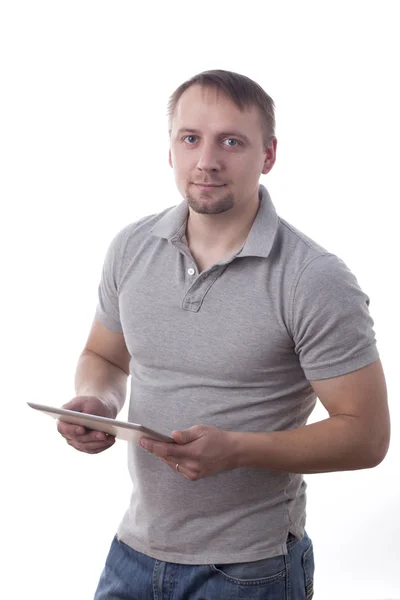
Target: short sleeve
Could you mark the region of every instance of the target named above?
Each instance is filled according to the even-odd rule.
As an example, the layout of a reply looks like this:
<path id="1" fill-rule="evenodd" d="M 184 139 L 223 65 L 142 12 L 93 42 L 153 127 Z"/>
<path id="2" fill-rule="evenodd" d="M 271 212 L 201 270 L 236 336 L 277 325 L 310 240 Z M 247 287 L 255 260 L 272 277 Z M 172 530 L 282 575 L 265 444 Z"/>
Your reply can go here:
<path id="1" fill-rule="evenodd" d="M 123 248 L 127 232 L 126 228 L 114 237 L 107 250 L 103 265 L 100 282 L 98 288 L 98 302 L 95 317 L 109 329 L 116 332 L 122 332 L 122 328 L 120 320 L 118 290 Z"/>
<path id="2" fill-rule="evenodd" d="M 331 254 L 325 254 L 312 259 L 299 275 L 293 292 L 291 313 L 292 317 L 291 329 L 296 352 L 303 370 L 308 380 L 317 380 L 340 376 L 366 366 L 379 358 L 373 327 L 374 323 L 369 311 L 369 298 L 361 289 L 355 277 L 341 259 Z"/>

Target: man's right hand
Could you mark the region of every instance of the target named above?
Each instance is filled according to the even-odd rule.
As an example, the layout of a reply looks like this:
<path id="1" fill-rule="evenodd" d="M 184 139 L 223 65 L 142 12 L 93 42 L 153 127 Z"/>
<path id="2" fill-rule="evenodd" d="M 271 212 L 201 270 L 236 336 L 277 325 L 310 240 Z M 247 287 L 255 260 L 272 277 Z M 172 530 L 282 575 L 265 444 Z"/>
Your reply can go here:
<path id="1" fill-rule="evenodd" d="M 98 431 L 88 429 L 82 426 L 59 421 L 57 427 L 58 431 L 66 440 L 69 445 L 82 452 L 93 454 L 99 453 L 111 447 L 115 442 L 115 437 Z M 77 396 L 63 406 L 64 409 L 73 410 L 84 413 L 113 418 L 112 410 L 104 401 L 95 396 Z"/>

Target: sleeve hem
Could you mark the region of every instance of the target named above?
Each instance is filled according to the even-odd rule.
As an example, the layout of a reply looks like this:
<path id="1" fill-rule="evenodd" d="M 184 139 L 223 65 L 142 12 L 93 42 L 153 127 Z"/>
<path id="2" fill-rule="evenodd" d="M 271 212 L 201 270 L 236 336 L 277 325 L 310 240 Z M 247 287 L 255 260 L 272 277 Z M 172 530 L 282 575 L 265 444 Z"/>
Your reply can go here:
<path id="1" fill-rule="evenodd" d="M 103 325 L 109 329 L 114 332 L 121 333 L 123 332 L 121 325 L 119 322 L 105 315 L 101 310 L 97 310 L 96 313 L 96 319 L 100 321 Z"/>
<path id="2" fill-rule="evenodd" d="M 341 376 L 352 372 L 362 368 L 374 362 L 379 359 L 379 353 L 375 344 L 366 349 L 363 353 L 358 355 L 351 360 L 341 363 L 335 365 L 311 368 L 303 367 L 304 374 L 308 380 L 322 380 Z"/>

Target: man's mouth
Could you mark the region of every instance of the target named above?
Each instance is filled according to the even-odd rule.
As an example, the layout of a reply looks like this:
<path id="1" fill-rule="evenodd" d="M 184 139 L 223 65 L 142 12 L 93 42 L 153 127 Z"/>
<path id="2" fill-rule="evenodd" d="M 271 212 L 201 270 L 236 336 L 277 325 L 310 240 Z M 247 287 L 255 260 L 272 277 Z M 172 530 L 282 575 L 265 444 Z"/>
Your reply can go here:
<path id="1" fill-rule="evenodd" d="M 208 184 L 202 183 L 198 182 L 200 183 L 193 183 L 198 187 L 207 189 L 208 188 L 214 188 L 223 187 L 226 185 L 224 184 Z"/>

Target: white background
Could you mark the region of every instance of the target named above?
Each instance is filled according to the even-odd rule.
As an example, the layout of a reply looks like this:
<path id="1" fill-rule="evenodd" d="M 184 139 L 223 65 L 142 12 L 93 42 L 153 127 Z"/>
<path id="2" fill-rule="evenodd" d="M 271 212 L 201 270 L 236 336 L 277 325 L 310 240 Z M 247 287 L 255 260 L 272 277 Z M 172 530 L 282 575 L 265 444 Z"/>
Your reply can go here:
<path id="1" fill-rule="evenodd" d="M 244 73 L 259 82 L 276 101 L 278 160 L 271 174 L 263 178 L 280 215 L 346 261 L 371 299 L 370 309 L 387 378 L 392 419 L 392 444 L 386 459 L 378 468 L 366 471 L 308 476 L 308 531 L 314 542 L 316 559 L 315 600 L 342 600 L 400 598 L 399 491 L 398 298 L 399 105 L 399 45 L 397 1 L 293 2 L 214 2 L 38 1 L 5 0 L 0 8 L 1 108 L 1 198 L 2 432 L 1 533 L 3 554 L 1 584 L 2 594 L 7 600 L 25 598 L 87 600 L 92 597 L 115 529 L 128 503 L 130 490 L 124 441 L 99 456 L 86 456 L 72 450 L 57 433 L 54 422 L 26 407 L 26 400 L 61 405 L 73 396 L 74 369 L 94 315 L 101 264 L 110 239 L 127 223 L 181 202 L 167 160 L 168 144 L 166 110 L 168 97 L 180 83 L 202 70 L 220 68 Z M 313 415 L 313 421 L 326 417 L 320 406 Z M 8 426 L 6 413 L 20 424 Z"/>

